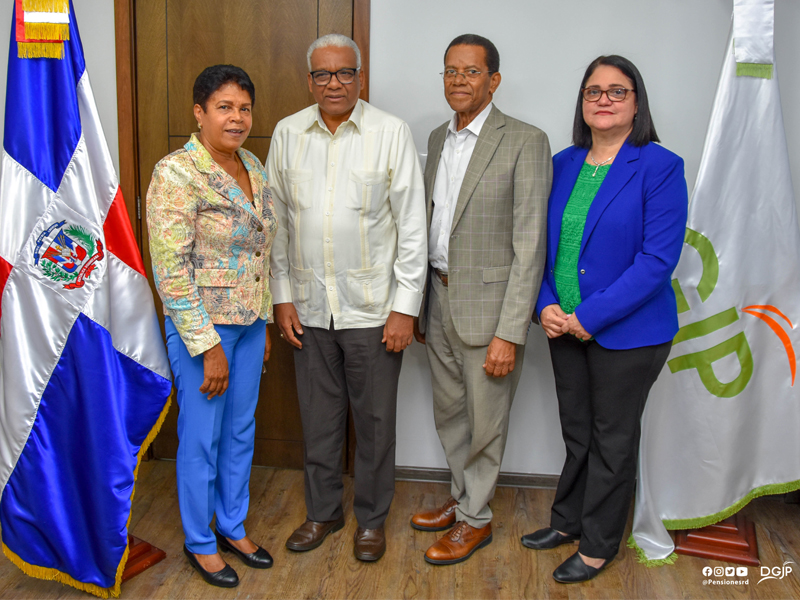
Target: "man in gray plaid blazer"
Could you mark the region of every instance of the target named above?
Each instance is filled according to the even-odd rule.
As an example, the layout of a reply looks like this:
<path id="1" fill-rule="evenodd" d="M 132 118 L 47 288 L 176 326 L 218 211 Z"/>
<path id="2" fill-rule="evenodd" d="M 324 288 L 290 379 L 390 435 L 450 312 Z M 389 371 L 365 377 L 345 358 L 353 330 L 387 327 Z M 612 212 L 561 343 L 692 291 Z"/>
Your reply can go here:
<path id="1" fill-rule="evenodd" d="M 434 415 L 437 429 L 451 472 L 451 497 L 441 508 L 413 515 L 411 526 L 424 531 L 451 530 L 428 549 L 424 558 L 432 564 L 452 564 L 468 559 L 476 550 L 491 543 L 491 510 L 488 504 L 494 494 L 506 441 L 510 408 L 522 368 L 527 333 L 542 278 L 545 258 L 546 212 L 552 172 L 550 147 L 545 133 L 534 127 L 505 115 L 492 105 L 492 97 L 500 82 L 499 55 L 491 40 L 469 33 L 453 39 L 445 54 L 444 86 L 446 99 L 456 115 L 430 134 L 425 175 L 429 237 L 429 276 L 418 325 L 417 340 L 426 344 L 432 375 Z"/>

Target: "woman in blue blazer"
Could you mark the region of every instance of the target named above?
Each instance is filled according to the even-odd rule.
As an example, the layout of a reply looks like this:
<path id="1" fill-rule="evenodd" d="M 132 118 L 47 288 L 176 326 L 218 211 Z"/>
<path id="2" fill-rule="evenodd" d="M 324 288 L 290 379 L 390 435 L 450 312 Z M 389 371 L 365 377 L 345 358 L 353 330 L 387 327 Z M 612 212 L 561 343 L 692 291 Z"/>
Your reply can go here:
<path id="1" fill-rule="evenodd" d="M 521 543 L 532 549 L 548 549 L 580 539 L 579 550 L 555 570 L 553 577 L 564 584 L 594 578 L 616 555 L 625 527 L 635 482 L 642 412 L 649 391 L 665 363 L 678 325 L 676 301 L 670 280 L 683 246 L 688 200 L 682 159 L 659 145 L 641 75 L 632 63 L 621 56 L 601 56 L 591 63 L 584 76 L 578 98 L 573 131 L 573 145 L 553 158 L 553 184 L 548 207 L 547 262 L 536 310 L 549 342 L 556 383 L 562 431 L 567 453 L 551 513 L 550 526 L 523 537 Z"/>

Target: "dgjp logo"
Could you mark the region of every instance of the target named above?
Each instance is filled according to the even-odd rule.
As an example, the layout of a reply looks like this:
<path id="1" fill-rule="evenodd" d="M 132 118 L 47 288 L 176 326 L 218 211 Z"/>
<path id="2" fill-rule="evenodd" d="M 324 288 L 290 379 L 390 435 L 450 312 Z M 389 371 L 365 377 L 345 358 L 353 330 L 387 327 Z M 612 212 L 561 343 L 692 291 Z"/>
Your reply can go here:
<path id="1" fill-rule="evenodd" d="M 796 564 L 792 561 L 787 561 L 781 566 L 772 567 L 762 566 L 760 568 L 761 579 L 757 582 L 760 584 L 763 581 L 770 579 L 774 579 L 778 580 L 783 578 L 793 571 L 793 570 L 790 564 Z"/>

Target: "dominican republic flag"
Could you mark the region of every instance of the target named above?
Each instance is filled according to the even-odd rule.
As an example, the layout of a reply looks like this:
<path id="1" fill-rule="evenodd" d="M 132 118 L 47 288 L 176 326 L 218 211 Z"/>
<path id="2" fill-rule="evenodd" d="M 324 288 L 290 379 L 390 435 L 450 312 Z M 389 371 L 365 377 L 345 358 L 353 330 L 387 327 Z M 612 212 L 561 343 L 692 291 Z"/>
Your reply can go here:
<path id="1" fill-rule="evenodd" d="M 728 41 L 689 215 L 684 249 L 674 277 L 680 324 L 667 366 L 652 390 L 643 417 L 637 493 L 631 545 L 638 548 L 641 560 L 653 565 L 674 561 L 674 543 L 667 530 L 691 529 L 714 524 L 734 514 L 755 497 L 800 489 L 800 380 L 796 379 L 800 338 L 800 238 L 776 70 L 773 61 L 774 0 L 735 0 L 732 34 Z"/>
<path id="2" fill-rule="evenodd" d="M 69 5 L 69 40 L 63 42 L 63 58 L 19 58 L 13 30 L 8 65 L 5 125 L 0 184 L 0 518 L 4 554 L 30 576 L 59 581 L 103 597 L 119 595 L 121 575 L 127 558 L 127 531 L 138 461 L 155 435 L 166 412 L 171 385 L 169 367 L 146 276 L 96 110 L 73 8 Z"/>

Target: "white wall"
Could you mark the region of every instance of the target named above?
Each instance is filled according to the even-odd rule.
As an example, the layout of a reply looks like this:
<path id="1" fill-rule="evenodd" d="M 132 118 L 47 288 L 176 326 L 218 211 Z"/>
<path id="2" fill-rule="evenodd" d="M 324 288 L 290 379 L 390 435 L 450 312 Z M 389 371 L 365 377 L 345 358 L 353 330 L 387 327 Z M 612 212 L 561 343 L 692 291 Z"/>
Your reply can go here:
<path id="1" fill-rule="evenodd" d="M 576 92 L 587 64 L 600 54 L 621 54 L 632 60 L 644 75 L 656 127 L 663 144 L 684 158 L 690 191 L 694 184 L 730 24 L 733 0 L 567 0 L 391 0 L 373 0 L 371 20 L 371 64 L 370 99 L 373 104 L 405 119 L 410 124 L 419 153 L 425 153 L 429 131 L 450 117 L 440 77 L 444 50 L 451 39 L 462 33 L 477 33 L 492 39 L 500 51 L 502 82 L 495 96 L 496 105 L 506 113 L 541 127 L 549 136 L 554 152 L 569 145 Z M 557 414 L 553 378 L 544 334 L 536 327 L 529 336 L 522 378 L 512 410 L 509 439 L 502 469 L 509 472 L 551 474 L 560 472 L 564 454 Z M 416 344 L 406 353 L 399 397 L 397 463 L 404 466 L 447 467 L 433 424 L 429 373 L 423 348 Z M 800 94 L 800 71 L 796 68 L 800 51 L 800 1 L 777 0 L 775 44 L 790 156 L 795 184 L 800 186 L 800 115 L 791 109 Z"/>
<path id="2" fill-rule="evenodd" d="M 112 0 L 74 0 L 74 7 L 84 49 L 85 59 L 99 114 L 114 165 L 118 173 L 119 163 L 116 83 L 114 12 L 114 4 Z M 8 62 L 8 56 L 12 18 L 12 9 L 13 1 L 0 2 L 0 67 L 4 75 L 0 78 L 0 115 L 5 115 L 6 78 L 5 73 Z M 4 119 L 0 118 L 0 139 L 2 139 Z"/>

